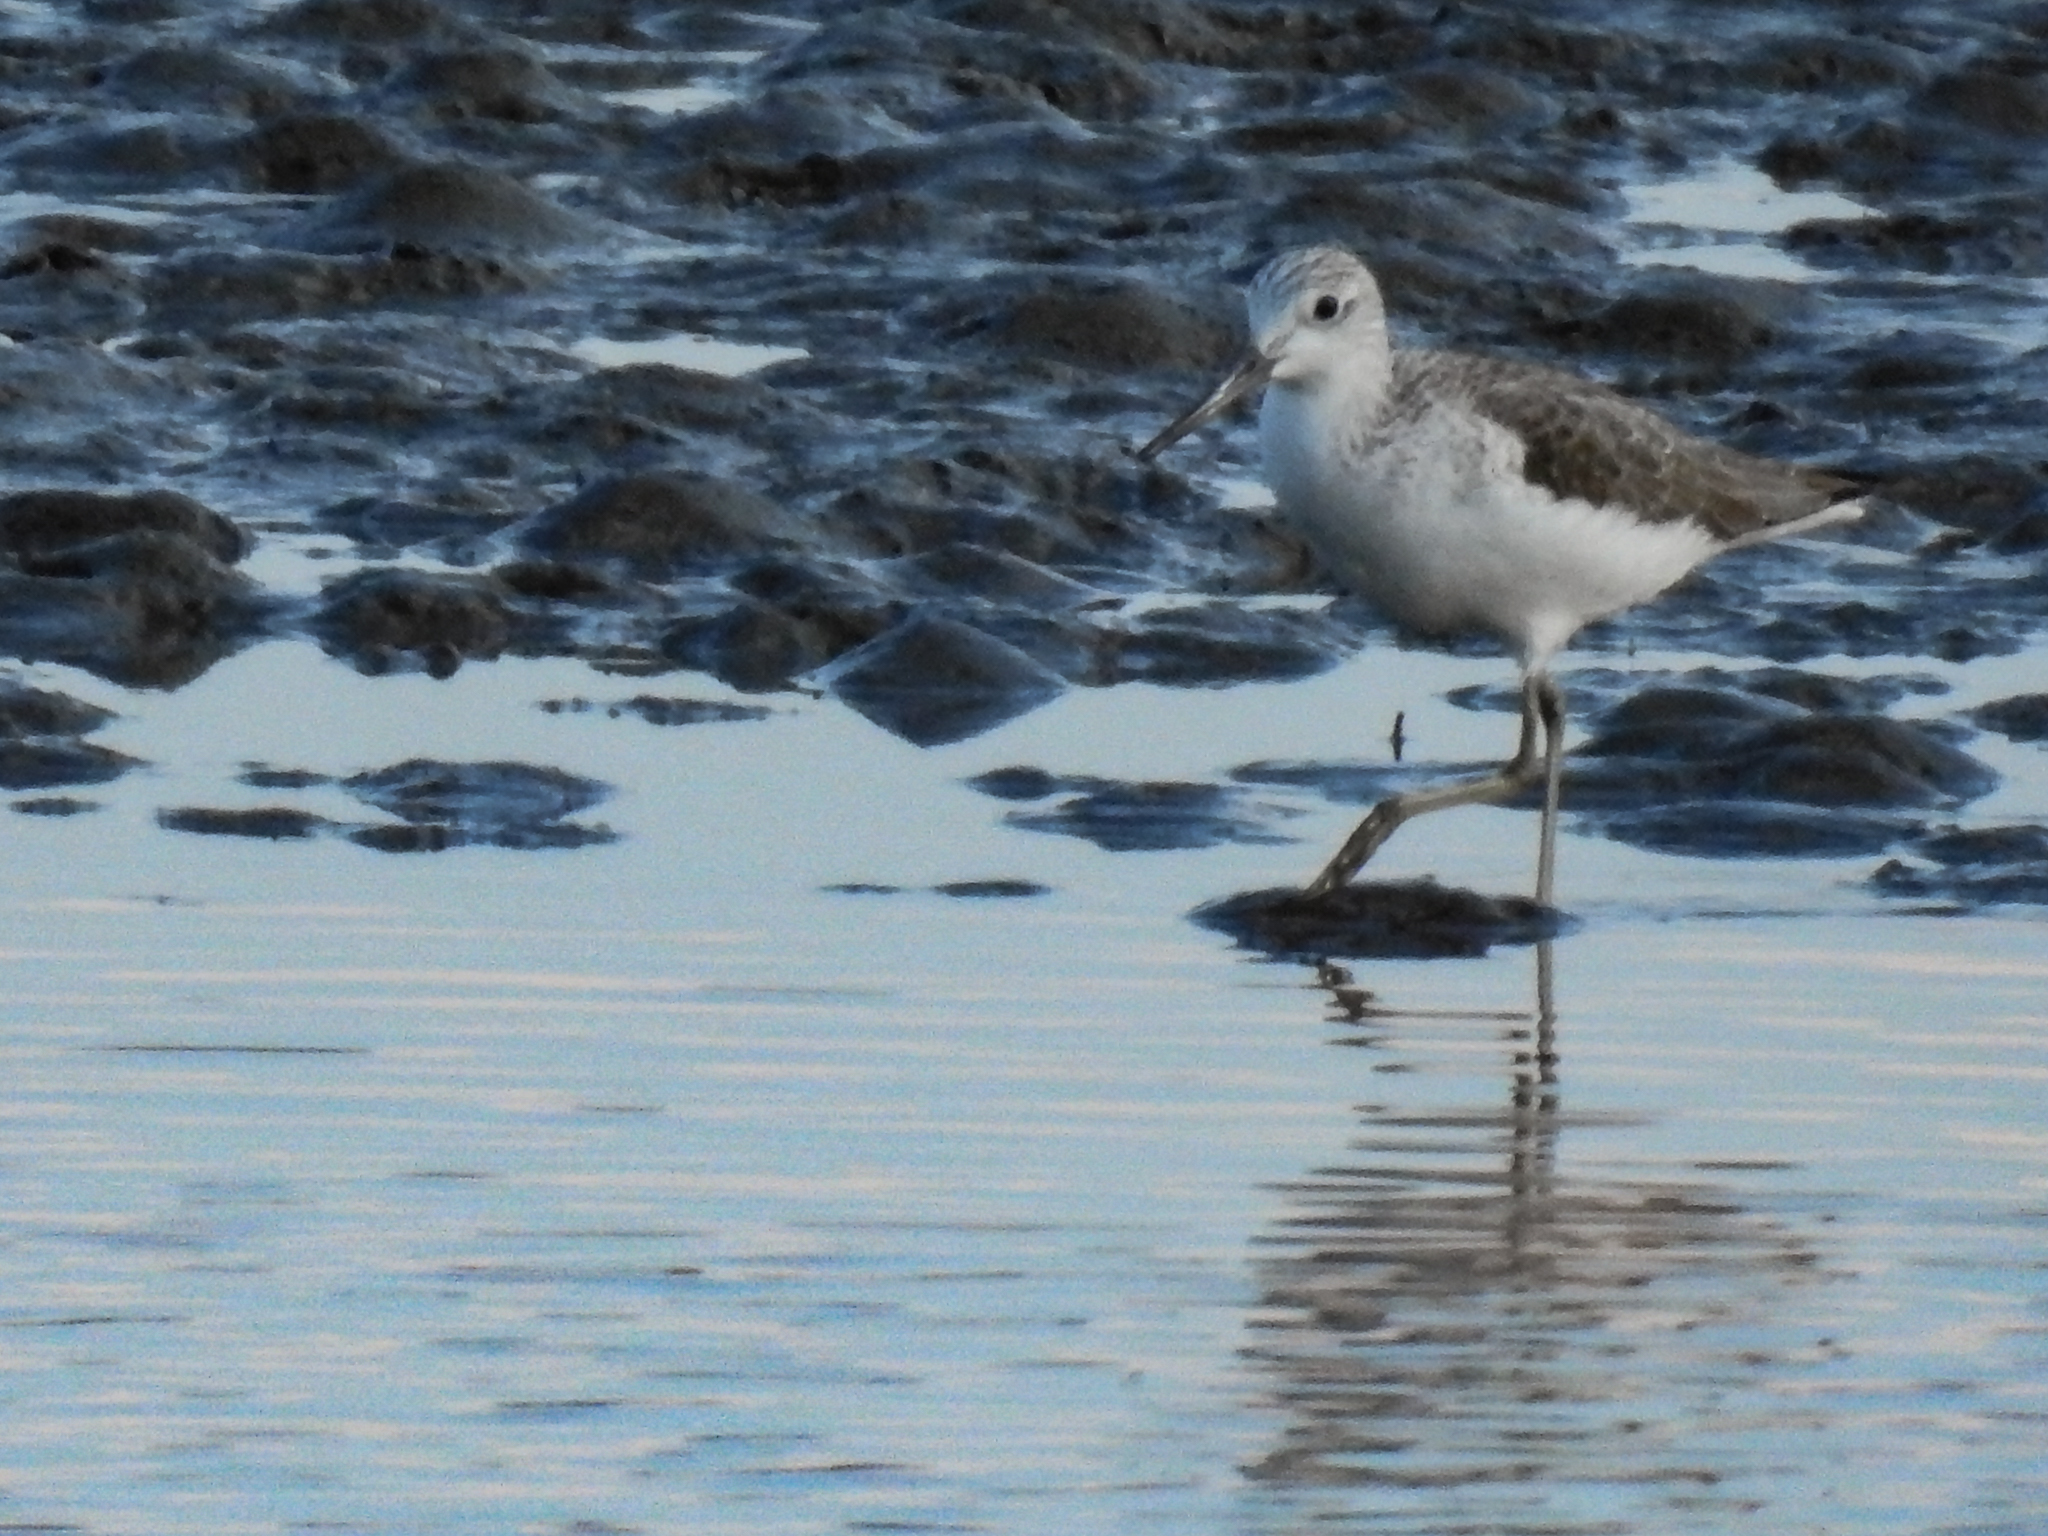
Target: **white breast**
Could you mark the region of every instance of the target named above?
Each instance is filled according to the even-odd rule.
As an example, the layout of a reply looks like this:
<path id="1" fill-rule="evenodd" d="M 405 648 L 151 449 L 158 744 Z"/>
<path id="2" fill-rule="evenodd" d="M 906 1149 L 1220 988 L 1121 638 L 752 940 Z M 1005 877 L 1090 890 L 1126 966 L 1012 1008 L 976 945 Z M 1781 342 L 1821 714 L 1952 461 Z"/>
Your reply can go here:
<path id="1" fill-rule="evenodd" d="M 1513 646 L 1526 664 L 1538 665 L 1583 625 L 1646 600 L 1677 581 L 1719 548 L 1710 534 L 1688 522 L 1646 523 L 1626 510 L 1557 497 L 1522 478 L 1523 444 L 1507 430 L 1450 403 L 1436 403 L 1390 432 L 1361 432 L 1359 423 L 1373 418 L 1313 390 L 1268 388 L 1260 417 L 1266 473 L 1282 512 L 1345 585 L 1404 624 L 1431 632 L 1491 631 Z"/>

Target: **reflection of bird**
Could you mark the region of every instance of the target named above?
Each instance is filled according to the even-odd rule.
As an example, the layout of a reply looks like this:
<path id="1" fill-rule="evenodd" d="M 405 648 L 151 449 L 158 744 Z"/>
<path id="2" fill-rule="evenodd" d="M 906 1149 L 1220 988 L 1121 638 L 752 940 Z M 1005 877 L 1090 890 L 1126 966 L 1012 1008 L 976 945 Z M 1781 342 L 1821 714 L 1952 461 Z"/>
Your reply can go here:
<path id="1" fill-rule="evenodd" d="M 1248 393 L 1266 387 L 1259 421 L 1266 476 L 1281 510 L 1342 582 L 1400 622 L 1428 632 L 1491 631 L 1514 649 L 1522 672 L 1521 733 L 1515 757 L 1491 775 L 1391 797 L 1377 805 L 1308 888 L 1315 895 L 1343 886 L 1401 823 L 1428 810 L 1508 798 L 1542 778 L 1546 786 L 1537 897 L 1550 901 L 1563 718 L 1563 693 L 1546 671 L 1551 657 L 1585 624 L 1653 598 L 1713 555 L 1859 516 L 1850 484 L 1815 470 L 1767 461 L 1694 438 L 1600 385 L 1557 371 L 1513 360 L 1392 347 L 1379 290 L 1367 267 L 1345 251 L 1322 246 L 1279 255 L 1256 276 L 1247 295 L 1253 350 L 1213 392 L 1138 451 L 1146 461 Z"/>

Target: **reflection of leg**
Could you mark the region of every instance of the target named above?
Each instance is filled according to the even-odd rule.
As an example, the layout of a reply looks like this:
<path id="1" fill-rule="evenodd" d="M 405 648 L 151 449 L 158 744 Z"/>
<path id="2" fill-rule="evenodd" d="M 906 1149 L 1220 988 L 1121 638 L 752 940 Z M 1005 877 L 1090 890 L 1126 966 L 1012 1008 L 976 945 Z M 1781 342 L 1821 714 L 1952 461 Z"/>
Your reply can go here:
<path id="1" fill-rule="evenodd" d="M 1538 707 L 1541 713 L 1545 739 L 1544 770 L 1545 792 L 1540 833 L 1536 901 L 1546 907 L 1552 905 L 1563 742 L 1565 725 L 1563 692 L 1546 674 L 1536 677 Z"/>
<path id="2" fill-rule="evenodd" d="M 1539 726 L 1545 738 L 1548 752 L 1554 757 L 1561 734 L 1561 696 L 1546 676 L 1525 677 L 1522 690 L 1520 736 L 1515 758 L 1490 775 L 1386 798 L 1368 813 L 1332 860 L 1306 888 L 1308 895 L 1323 895 L 1346 884 L 1400 826 L 1419 815 L 1451 807 L 1506 800 L 1535 782 L 1543 763 L 1538 756 Z"/>
<path id="3" fill-rule="evenodd" d="M 1545 938 L 1536 945 L 1536 1006 L 1532 1031 L 1515 1035 L 1529 1046 L 1526 1052 L 1518 1051 L 1515 1057 L 1508 1186 L 1513 1199 L 1509 1229 L 1511 1240 L 1519 1243 L 1526 1223 L 1544 1218 L 1540 1202 L 1551 1194 L 1559 1105 L 1559 1086 L 1552 940 Z"/>

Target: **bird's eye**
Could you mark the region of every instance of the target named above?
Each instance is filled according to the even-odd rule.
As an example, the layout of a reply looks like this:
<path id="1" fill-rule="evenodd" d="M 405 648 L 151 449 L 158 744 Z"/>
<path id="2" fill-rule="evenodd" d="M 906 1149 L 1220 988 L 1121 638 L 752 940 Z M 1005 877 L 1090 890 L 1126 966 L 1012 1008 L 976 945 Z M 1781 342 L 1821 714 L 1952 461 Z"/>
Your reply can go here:
<path id="1" fill-rule="evenodd" d="M 1319 321 L 1329 321 L 1336 317 L 1340 308 L 1339 300 L 1333 295 L 1326 294 L 1317 298 L 1312 311 L 1313 317 Z"/>

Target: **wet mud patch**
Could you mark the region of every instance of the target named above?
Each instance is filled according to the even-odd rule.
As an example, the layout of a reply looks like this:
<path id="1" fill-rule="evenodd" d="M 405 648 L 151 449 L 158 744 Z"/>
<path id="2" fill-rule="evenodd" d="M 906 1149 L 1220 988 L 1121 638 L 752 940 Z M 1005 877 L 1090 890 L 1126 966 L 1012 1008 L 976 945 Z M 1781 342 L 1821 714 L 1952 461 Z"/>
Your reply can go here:
<path id="1" fill-rule="evenodd" d="M 2048 906 L 2048 828 L 2036 822 L 1962 830 L 1952 829 L 1928 834 L 1908 845 L 1908 858 L 1888 860 L 1871 877 L 1872 886 L 1886 895 L 1939 905 L 1961 911 L 2006 904 Z"/>
<path id="2" fill-rule="evenodd" d="M 995 900 L 1028 898 L 1051 894 L 1052 887 L 1028 879 L 1012 877 L 991 877 L 948 882 L 924 888 L 931 893 L 957 899 L 980 900 Z M 850 881 L 830 884 L 821 888 L 833 894 L 882 896 L 903 894 L 911 888 L 885 883 Z"/>
<path id="3" fill-rule="evenodd" d="M 604 824 L 586 824 L 569 819 L 609 797 L 610 786 L 559 769 L 511 762 L 451 763 L 415 758 L 385 769 L 354 775 L 340 781 L 341 787 L 365 802 L 400 819 L 401 826 L 364 828 L 352 834 L 353 840 L 386 851 L 431 851 L 470 843 L 518 849 L 571 848 L 614 841 L 618 835 Z"/>
<path id="4" fill-rule="evenodd" d="M 0 790 L 21 791 L 110 782 L 138 764 L 136 758 L 82 739 L 114 718 L 112 712 L 62 694 L 9 680 L 0 683 Z M 16 809 L 24 809 L 29 802 L 16 802 Z"/>
<path id="5" fill-rule="evenodd" d="M 1272 845 L 1296 841 L 1272 823 L 1299 815 L 1299 810 L 1252 798 L 1235 786 L 1194 782 L 1116 781 L 1083 775 L 1062 777 L 1037 768 L 1014 767 L 990 771 L 968 781 L 971 786 L 997 799 L 1014 802 L 1054 801 L 1044 809 L 1010 811 L 1005 823 L 1029 830 L 1079 837 L 1109 852 L 1188 850 L 1233 843 Z"/>
<path id="6" fill-rule="evenodd" d="M 1523 897 L 1488 895 L 1422 881 L 1353 883 L 1318 896 L 1288 887 L 1251 891 L 1207 903 L 1188 914 L 1197 924 L 1228 935 L 1242 947 L 1275 958 L 1315 961 L 1330 958 L 1472 958 L 1486 955 L 1495 945 L 1525 945 L 1567 932 L 1573 921 L 1559 911 Z"/>
<path id="7" fill-rule="evenodd" d="M 1797 704 L 1785 698 L 1661 683 L 1638 691 L 1600 713 L 1592 737 L 1568 758 L 1562 804 L 1603 836 L 1660 851 L 1714 857 L 1831 857 L 1879 850 L 1921 829 L 1929 811 L 1949 810 L 1989 792 L 1999 780 L 1994 771 L 1952 743 L 1956 732 L 1938 722 L 1901 721 L 1885 715 Z"/>
<path id="8" fill-rule="evenodd" d="M 367 673 L 432 673 L 503 655 L 636 656 L 755 692 L 817 687 L 902 739 L 939 746 L 1003 724 L 1072 686 L 1211 686 L 1312 675 L 1375 635 L 1354 611 L 1251 603 L 1330 590 L 1299 539 L 1201 477 L 1131 464 L 1123 449 L 1170 416 L 1243 339 L 1237 282 L 1280 242 L 1333 239 L 1376 267 L 1404 338 L 1565 362 L 1735 445 L 1822 462 L 1891 502 L 1837 542 L 1741 554 L 1588 640 L 1800 662 L 1831 655 L 1972 657 L 2012 651 L 2040 632 L 2048 493 L 2038 454 L 2046 371 L 2013 321 L 2014 282 L 2043 268 L 2037 28 L 2016 15 L 1843 38 L 1757 7 L 1702 36 L 1660 12 L 1591 21 L 1397 4 L 1360 12 L 955 4 L 722 15 L 640 4 L 520 11 L 471 3 L 350 7 L 309 0 L 257 16 L 122 5 L 9 53 L 16 102 L 0 164 L 23 197 L 0 260 L 0 417 L 14 447 L 5 490 L 106 498 L 174 482 L 201 515 L 92 523 L 5 546 L 0 652 L 77 664 L 130 686 L 175 687 L 264 634 L 308 634 Z M 1575 753 L 1566 803 L 1625 841 L 1719 854 L 1882 847 L 1970 794 L 1895 732 L 1804 718 L 1771 739 L 1700 741 L 1697 773 L 1637 748 Z M 1617 231 L 1625 186 L 1722 163 L 1762 164 L 1784 186 L 1839 187 L 1862 201 L 1775 239 L 1799 281 L 1644 264 Z M 1423 774 L 1261 763 L 1217 786 L 1078 784 L 1024 814 L 1110 846 L 1189 846 L 1283 835 L 1238 792 L 1264 783 L 1366 802 Z M 241 562 L 253 527 L 345 535 L 344 572 L 312 601 L 274 601 Z M 1811 713 L 1888 718 L 1905 697 L 1770 693 Z M 1212 433 L 1205 474 L 1251 478 L 1239 426 Z M 714 83 L 696 109 L 617 95 Z M 1612 699 L 1575 701 L 1597 732 Z"/>
<path id="9" fill-rule="evenodd" d="M 1574 714 L 1588 715 L 1591 736 L 1565 757 L 1560 808 L 1580 826 L 1622 842 L 1660 852 L 1699 857 L 1838 857 L 1882 851 L 1924 830 L 1930 812 L 1951 810 L 1991 791 L 1998 775 L 1955 743 L 1966 731 L 1945 721 L 1903 721 L 1875 711 L 1898 699 L 1940 690 L 1938 681 L 1916 676 L 1837 678 L 1779 667 L 1745 675 L 1703 667 L 1643 685 L 1641 675 L 1585 669 L 1569 679 Z M 1311 790 L 1336 803 L 1369 804 L 1428 783 L 1448 781 L 1495 765 L 1367 764 L 1270 761 L 1243 765 L 1230 774 L 1236 782 Z M 1451 700 L 1470 708 L 1514 709 L 1516 692 L 1498 684 L 1460 689 Z M 1509 803 L 1535 808 L 1541 796 L 1533 787 Z"/>
<path id="10" fill-rule="evenodd" d="M 257 766 L 243 772 L 242 782 L 268 789 L 306 789 L 333 784 L 398 821 L 355 823 L 335 820 L 294 807 L 273 805 L 252 808 L 176 807 L 159 811 L 158 824 L 168 830 L 206 835 L 298 840 L 332 833 L 381 852 L 429 852 L 464 846 L 488 846 L 520 850 L 575 848 L 617 841 L 618 834 L 608 826 L 570 819 L 609 797 L 611 786 L 554 768 L 510 762 L 455 763 L 416 758 L 392 766 L 339 779 L 307 771 Z"/>
<path id="11" fill-rule="evenodd" d="M 191 498 L 168 491 L 116 494 L 58 488 L 23 491 L 0 497 L 0 548 L 12 563 L 0 568 L 0 648 L 25 660 L 60 661 L 134 687 L 176 687 L 260 634 L 277 607 L 234 564 L 248 552 L 249 539 L 234 522 Z"/>
<path id="12" fill-rule="evenodd" d="M 641 694 L 625 700 L 610 702 L 595 701 L 579 697 L 541 701 L 536 707 L 549 714 L 601 712 L 614 719 L 630 715 L 660 727 L 712 723 L 755 722 L 769 718 L 777 712 L 765 706 L 687 697 L 669 697 Z"/>
<path id="13" fill-rule="evenodd" d="M 157 824 L 167 830 L 205 835 L 247 837 L 278 841 L 306 839 L 335 828 L 336 824 L 324 817 L 292 807 L 268 806 L 240 809 L 197 807 L 163 808 L 156 813 Z"/>
<path id="14" fill-rule="evenodd" d="M 1065 688 L 1064 680 L 1013 645 L 960 621 L 920 611 L 842 657 L 823 677 L 831 691 L 859 714 L 889 732 L 920 746 L 937 746 L 969 738 L 1043 705 Z"/>
<path id="15" fill-rule="evenodd" d="M 1983 705 L 1969 711 L 1966 717 L 1977 725 L 2017 742 L 2029 743 L 2048 742 L 2048 694 L 2032 693 L 2013 696 Z"/>

